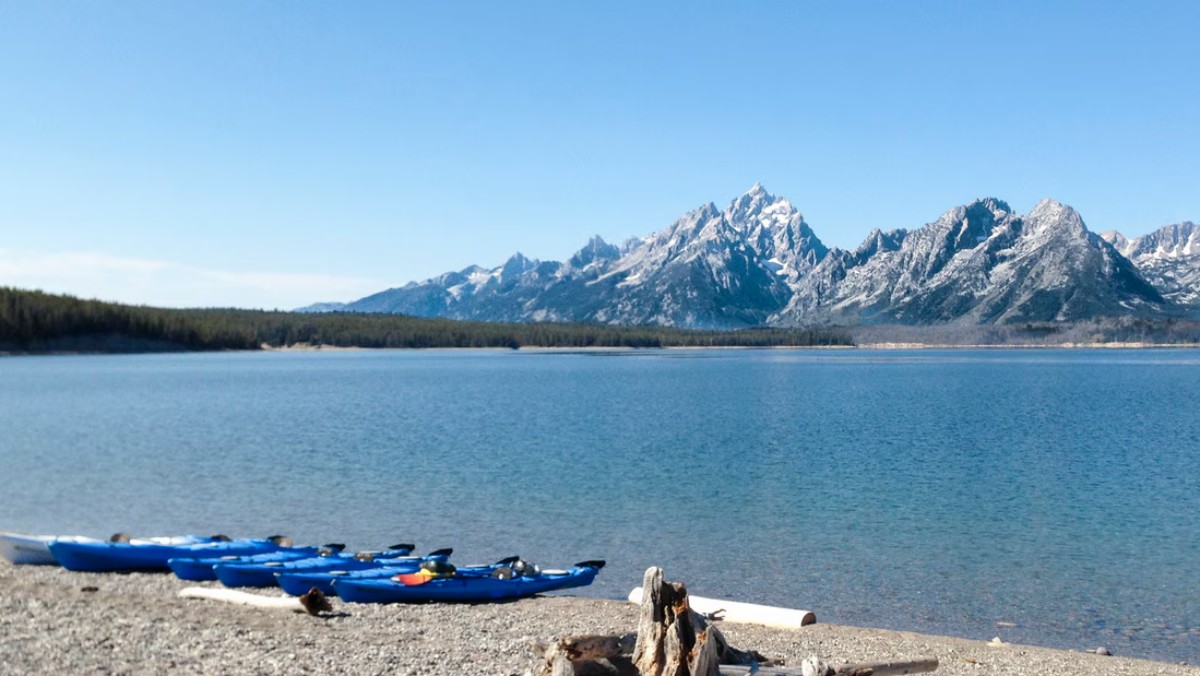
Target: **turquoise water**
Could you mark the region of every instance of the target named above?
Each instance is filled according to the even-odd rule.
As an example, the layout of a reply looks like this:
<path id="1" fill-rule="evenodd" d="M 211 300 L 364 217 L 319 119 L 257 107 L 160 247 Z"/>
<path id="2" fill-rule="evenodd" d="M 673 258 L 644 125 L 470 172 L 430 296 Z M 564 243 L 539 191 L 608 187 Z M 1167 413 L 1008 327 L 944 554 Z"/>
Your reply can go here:
<path id="1" fill-rule="evenodd" d="M 602 557 L 611 563 L 587 594 L 623 598 L 649 565 L 661 565 L 696 594 L 809 608 L 823 621 L 1084 649 L 1104 644 L 1115 653 L 1196 663 L 1200 654 L 1200 351 L 812 351 L 757 350 L 612 353 L 403 351 L 0 358 L 0 454 L 5 480 L 0 496 L 0 529 L 83 534 L 209 532 L 259 536 L 281 531 L 308 542 L 344 541 L 357 548 L 414 540 L 422 550 L 454 545 L 460 564 L 518 554 L 549 567 Z"/>

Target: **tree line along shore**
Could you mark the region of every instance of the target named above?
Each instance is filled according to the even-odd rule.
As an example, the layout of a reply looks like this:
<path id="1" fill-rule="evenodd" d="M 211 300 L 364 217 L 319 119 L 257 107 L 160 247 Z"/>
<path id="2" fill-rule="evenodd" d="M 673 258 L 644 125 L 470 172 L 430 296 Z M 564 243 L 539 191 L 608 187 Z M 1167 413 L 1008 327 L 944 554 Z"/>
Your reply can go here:
<path id="1" fill-rule="evenodd" d="M 479 322 L 382 314 L 336 313 L 323 314 L 233 309 L 171 309 L 125 305 L 0 286 L 0 351 L 21 353 L 252 350 L 298 346 L 319 346 L 373 348 L 516 348 L 529 347 L 580 348 L 597 347 L 626 348 L 691 347 L 853 346 L 849 331 L 836 327 L 784 329 L 759 328 L 730 331 L 689 330 L 654 326 L 626 327 L 592 324 L 531 323 L 527 324 Z"/>
<path id="2" fill-rule="evenodd" d="M 310 313 L 233 309 L 171 309 L 121 304 L 0 286 L 0 353 L 134 352 L 252 350 L 295 347 L 382 348 L 512 348 L 823 347 L 879 346 L 888 344 L 914 346 L 992 346 L 1003 347 L 1137 345 L 1200 346 L 1200 321 L 1171 318 L 1119 317 L 1067 323 L 900 325 L 822 326 L 795 328 L 753 328 L 734 330 L 700 330 L 653 326 L 620 326 L 589 324 L 479 322 L 385 314 L 345 313 Z"/>

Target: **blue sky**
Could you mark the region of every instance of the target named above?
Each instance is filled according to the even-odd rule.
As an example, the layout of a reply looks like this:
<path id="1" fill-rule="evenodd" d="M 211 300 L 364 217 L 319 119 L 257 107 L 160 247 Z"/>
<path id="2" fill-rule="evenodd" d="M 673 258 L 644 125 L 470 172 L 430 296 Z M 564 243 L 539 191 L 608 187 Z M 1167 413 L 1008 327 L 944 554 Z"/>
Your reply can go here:
<path id="1" fill-rule="evenodd" d="M 1078 208 L 1090 228 L 1139 235 L 1172 222 L 1200 219 L 1200 53 L 1195 44 L 1200 2 L 841 2 L 347 3 L 161 2 L 0 3 L 0 283 L 155 305 L 292 307 L 320 300 L 344 300 L 472 264 L 497 265 L 515 251 L 543 259 L 567 257 L 595 233 L 613 242 L 658 230 L 703 202 L 725 203 L 757 181 L 793 201 L 826 244 L 853 248 L 871 228 L 917 227 L 973 197 L 997 196 L 1022 212 L 1049 196 Z"/>

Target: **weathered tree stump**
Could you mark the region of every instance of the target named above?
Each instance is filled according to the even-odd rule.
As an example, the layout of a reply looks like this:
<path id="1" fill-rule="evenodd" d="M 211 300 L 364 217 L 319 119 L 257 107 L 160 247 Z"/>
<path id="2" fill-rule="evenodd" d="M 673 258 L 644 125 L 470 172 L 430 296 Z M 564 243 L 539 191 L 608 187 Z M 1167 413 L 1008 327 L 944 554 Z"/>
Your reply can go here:
<path id="1" fill-rule="evenodd" d="M 643 586 L 646 591 L 643 597 L 636 639 L 631 634 L 625 637 L 584 635 L 564 638 L 544 652 L 544 662 L 536 672 L 540 676 L 719 676 L 720 664 L 774 664 L 758 653 L 737 650 L 729 646 L 721 632 L 702 616 L 689 608 L 686 588 L 682 584 L 665 582 L 661 568 L 647 569 Z"/>
<path id="2" fill-rule="evenodd" d="M 720 664 L 774 664 L 770 660 L 755 652 L 740 651 L 729 646 L 722 633 L 702 616 L 690 609 L 686 589 L 683 584 L 664 581 L 662 568 L 652 567 L 646 571 L 643 583 L 643 593 L 636 645 L 632 660 L 642 676 L 718 676 Z"/>

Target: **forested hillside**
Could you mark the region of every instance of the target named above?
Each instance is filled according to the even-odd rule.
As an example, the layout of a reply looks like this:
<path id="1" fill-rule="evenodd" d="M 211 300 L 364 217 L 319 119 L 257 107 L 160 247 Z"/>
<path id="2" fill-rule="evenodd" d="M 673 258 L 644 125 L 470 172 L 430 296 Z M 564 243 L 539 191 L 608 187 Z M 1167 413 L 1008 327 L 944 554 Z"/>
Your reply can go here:
<path id="1" fill-rule="evenodd" d="M 692 331 L 658 327 L 620 327 L 586 324 L 506 324 L 415 318 L 409 316 L 348 313 L 314 314 L 228 309 L 167 309 L 127 305 L 0 287 L 0 352 L 124 352 L 184 350 L 244 350 L 301 345 L 380 348 L 603 347 L 831 346 L 852 344 L 848 332 L 840 329 L 760 329 L 737 331 Z"/>

